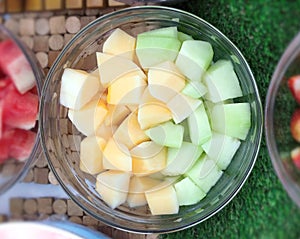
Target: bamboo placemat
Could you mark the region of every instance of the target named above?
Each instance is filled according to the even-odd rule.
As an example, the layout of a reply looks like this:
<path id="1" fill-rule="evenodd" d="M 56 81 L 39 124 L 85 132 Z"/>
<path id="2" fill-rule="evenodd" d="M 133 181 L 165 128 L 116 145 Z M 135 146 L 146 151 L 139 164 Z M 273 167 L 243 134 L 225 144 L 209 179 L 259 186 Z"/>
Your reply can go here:
<path id="1" fill-rule="evenodd" d="M 0 22 L 19 37 L 35 54 L 46 75 L 63 46 L 83 27 L 98 17 L 109 12 L 125 7 L 127 5 L 111 0 L 44 0 L 27 0 L 25 1 L 15 0 L 0 1 Z M 152 235 L 133 234 L 112 228 L 96 220 L 87 214 L 70 199 L 65 199 L 48 197 L 36 198 L 21 198 L 10 198 L 9 207 L 10 215 L 0 215 L 0 222 L 20 220 L 41 220 L 56 216 L 63 218 L 72 222 L 84 225 L 99 231 L 113 238 L 134 239 L 157 238 L 157 235 L 151 234 Z M 50 184 L 59 185 L 50 169 L 45 158 L 41 157 L 29 171 L 23 182 L 27 183 L 46 184 Z M 65 127 L 68 127 L 67 121 Z"/>

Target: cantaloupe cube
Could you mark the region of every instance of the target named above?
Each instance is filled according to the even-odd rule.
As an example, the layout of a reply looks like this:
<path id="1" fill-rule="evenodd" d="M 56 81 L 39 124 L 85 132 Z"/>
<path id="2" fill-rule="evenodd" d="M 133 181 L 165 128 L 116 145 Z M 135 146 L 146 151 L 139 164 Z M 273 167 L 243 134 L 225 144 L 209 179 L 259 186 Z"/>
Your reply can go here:
<path id="1" fill-rule="evenodd" d="M 132 172 L 135 174 L 140 176 L 145 175 L 151 174 L 159 171 L 163 169 L 166 165 L 167 155 L 167 151 L 166 147 L 163 147 L 151 141 L 147 141 L 138 145 L 132 149 L 130 151 L 132 158 Z"/>
<path id="2" fill-rule="evenodd" d="M 117 27 L 110 35 L 106 40 L 103 45 L 103 53 L 106 53 L 114 55 L 119 55 L 123 57 L 125 57 L 131 60 L 133 60 L 135 52 L 135 50 L 136 38 L 130 35 L 121 29 Z"/>
<path id="3" fill-rule="evenodd" d="M 108 104 L 107 106 L 108 112 L 105 118 L 105 124 L 106 126 L 111 125 L 119 125 L 131 112 L 129 108 L 125 105 L 121 104 L 116 105 L 112 105 Z"/>
<path id="4" fill-rule="evenodd" d="M 81 141 L 80 148 L 80 169 L 84 172 L 91 174 L 95 174 L 100 173 L 103 169 L 102 163 L 103 151 L 106 144 L 106 141 L 102 138 L 95 136 L 90 136 L 85 138 Z"/>
<path id="5" fill-rule="evenodd" d="M 69 109 L 68 114 L 69 118 L 78 130 L 78 131 L 87 136 L 94 135 L 97 128 L 101 125 L 104 120 L 106 116 L 108 111 L 106 105 L 101 101 L 95 100 L 88 103 L 80 109 L 79 110 L 75 110 Z"/>
<path id="6" fill-rule="evenodd" d="M 103 86 L 107 87 L 116 80 L 121 77 L 130 73 L 134 75 L 138 75 L 141 79 L 146 79 L 146 75 L 144 73 L 133 61 L 123 57 L 97 52 L 96 55 L 98 68 L 99 70 L 100 80 Z"/>
<path id="7" fill-rule="evenodd" d="M 131 73 L 124 75 L 116 80 L 112 83 L 110 85 L 108 88 L 108 92 L 107 101 L 110 104 L 138 104 L 147 85 L 147 83 L 143 78 L 139 76 L 139 74 L 134 73 Z"/>
<path id="8" fill-rule="evenodd" d="M 128 149 L 126 146 L 114 140 L 114 138 L 110 138 L 107 143 L 104 149 L 103 154 L 106 160 L 113 166 L 112 169 L 116 169 L 127 172 L 132 171 L 132 159 Z M 109 165 L 104 165 L 102 166 L 106 169 L 110 169 Z"/>
<path id="9" fill-rule="evenodd" d="M 161 181 L 156 179 L 151 178 L 146 176 L 144 177 L 140 177 L 134 176 L 130 179 L 129 192 L 127 198 L 127 202 L 130 207 L 137 207 L 147 205 L 147 203 L 145 195 L 145 191 L 156 186 L 161 183 Z"/>
<path id="10" fill-rule="evenodd" d="M 150 139 L 141 128 L 138 122 L 137 118 L 137 114 L 136 112 L 132 112 L 119 126 L 115 132 L 113 136 L 114 140 L 119 142 L 123 144 L 129 149 L 130 149 L 139 144 Z"/>
<path id="11" fill-rule="evenodd" d="M 82 107 L 91 100 L 94 95 L 99 91 L 100 87 L 100 83 L 98 77 L 88 73 L 86 71 L 68 68 L 65 68 L 61 79 L 60 98 L 60 103 L 66 107 L 77 110 Z"/>
<path id="12" fill-rule="evenodd" d="M 149 91 L 151 95 L 163 102 L 166 103 L 185 87 L 185 76 L 182 75 L 173 62 L 167 61 L 155 66 L 149 68 L 148 75 L 148 85 Z"/>
<path id="13" fill-rule="evenodd" d="M 164 187 L 160 187 L 158 186 L 157 190 L 151 189 L 150 190 L 145 192 L 146 199 L 150 209 L 152 215 L 159 215 L 174 214 L 178 213 L 179 209 L 179 205 L 175 189 L 174 189 L 173 185 L 169 185 Z"/>
<path id="14" fill-rule="evenodd" d="M 96 190 L 100 195 L 103 201 L 106 203 L 113 209 L 119 206 L 125 202 L 127 197 L 129 186 L 130 178 L 130 174 L 125 172 L 109 170 L 101 173 L 97 176 L 96 186 Z"/>

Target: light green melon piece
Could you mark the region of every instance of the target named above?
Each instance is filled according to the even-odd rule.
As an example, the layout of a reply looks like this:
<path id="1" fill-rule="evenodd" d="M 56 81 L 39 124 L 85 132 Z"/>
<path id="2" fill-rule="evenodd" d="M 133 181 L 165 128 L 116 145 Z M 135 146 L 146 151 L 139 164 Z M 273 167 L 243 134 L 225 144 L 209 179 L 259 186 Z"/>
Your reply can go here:
<path id="1" fill-rule="evenodd" d="M 185 86 L 181 92 L 182 93 L 193 98 L 199 98 L 203 96 L 207 93 L 207 88 L 202 82 L 198 81 L 188 81 Z"/>
<path id="2" fill-rule="evenodd" d="M 176 39 L 178 38 L 178 34 L 177 27 L 173 26 L 175 27 L 164 27 L 155 29 L 145 32 L 139 34 L 139 36 L 150 36 L 163 37 L 176 38 Z"/>
<path id="3" fill-rule="evenodd" d="M 182 42 L 188 40 L 193 40 L 193 37 L 185 33 L 178 31 L 177 36 L 178 34 L 178 39 Z"/>

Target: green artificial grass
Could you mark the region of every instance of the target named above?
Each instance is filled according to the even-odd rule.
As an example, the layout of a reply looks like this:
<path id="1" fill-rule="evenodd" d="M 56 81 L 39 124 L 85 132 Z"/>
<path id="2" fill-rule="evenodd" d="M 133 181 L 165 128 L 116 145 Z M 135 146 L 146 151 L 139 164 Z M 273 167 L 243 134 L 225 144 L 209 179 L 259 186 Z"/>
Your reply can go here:
<path id="1" fill-rule="evenodd" d="M 276 65 L 288 44 L 300 29 L 300 1 L 275 1 L 271 0 L 261 1 L 224 0 L 220 1 L 205 0 L 189 0 L 184 3 L 179 4 L 174 7 L 188 11 L 204 19 L 215 26 L 229 38 L 241 51 L 247 60 L 255 76 L 260 93 L 263 106 L 265 105 L 265 99 L 269 83 Z M 161 238 L 176 239 L 203 238 L 224 238 L 228 239 L 239 238 L 260 238 L 264 239 L 281 238 L 300 238 L 300 211 L 288 196 L 276 175 L 273 169 L 266 146 L 265 135 L 263 135 L 260 152 L 252 172 L 243 187 L 234 199 L 223 209 L 217 214 L 204 222 L 193 227 L 179 232 L 161 235 Z"/>

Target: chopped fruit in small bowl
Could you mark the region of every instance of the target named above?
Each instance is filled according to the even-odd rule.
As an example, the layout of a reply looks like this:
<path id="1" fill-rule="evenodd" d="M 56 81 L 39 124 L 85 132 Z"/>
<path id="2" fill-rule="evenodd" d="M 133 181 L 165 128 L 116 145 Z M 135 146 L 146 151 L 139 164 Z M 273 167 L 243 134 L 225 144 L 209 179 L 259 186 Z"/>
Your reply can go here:
<path id="1" fill-rule="evenodd" d="M 265 115 L 265 123 L 266 139 L 269 152 L 272 163 L 275 170 L 286 191 L 296 204 L 300 207 L 300 33 L 297 34 L 286 49 L 281 58 L 274 72 L 270 83 L 266 100 Z"/>
<path id="2" fill-rule="evenodd" d="M 109 14 L 97 19 L 77 34 L 62 51 L 49 71 L 42 93 L 40 117 L 41 141 L 48 161 L 59 182 L 74 201 L 97 219 L 112 226 L 133 232 L 148 233 L 158 233 L 180 230 L 192 226 L 205 220 L 223 208 L 237 193 L 247 178 L 255 162 L 260 143 L 262 131 L 262 107 L 254 78 L 248 65 L 241 53 L 224 35 L 208 23 L 192 14 L 172 8 L 153 6 L 128 8 Z M 59 130 L 66 124 L 65 130 Z"/>
<path id="3" fill-rule="evenodd" d="M 39 105 L 39 97 L 41 89 L 43 77 L 42 71 L 32 53 L 11 33 L 0 24 L 0 117 L 0 194 L 2 194 L 25 176 L 33 162 L 41 152 L 41 148 L 38 135 L 38 122 L 37 124 Z"/>

